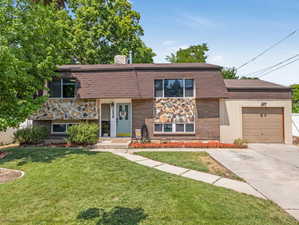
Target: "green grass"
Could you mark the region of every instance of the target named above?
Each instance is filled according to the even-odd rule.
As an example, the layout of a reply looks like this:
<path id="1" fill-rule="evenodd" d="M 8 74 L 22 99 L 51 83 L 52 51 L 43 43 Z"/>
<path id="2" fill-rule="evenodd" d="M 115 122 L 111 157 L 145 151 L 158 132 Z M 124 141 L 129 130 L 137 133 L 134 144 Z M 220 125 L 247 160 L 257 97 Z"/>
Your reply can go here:
<path id="1" fill-rule="evenodd" d="M 135 154 L 149 158 L 155 160 L 173 165 L 182 167 L 203 172 L 209 173 L 228 178 L 242 181 L 243 179 L 239 177 L 221 165 L 209 156 L 209 154 L 205 152 L 137 152 Z"/>
<path id="2" fill-rule="evenodd" d="M 139 165 L 109 153 L 94 153 L 77 149 L 41 148 L 16 148 L 8 150 L 11 154 L 5 159 L 0 160 L 0 167 L 19 169 L 26 172 L 24 177 L 13 182 L 0 185 L 0 224 L 51 225 L 85 224 L 96 225 L 243 225 L 299 225 L 294 219 L 290 217 L 273 203 L 233 191 L 169 174 Z"/>

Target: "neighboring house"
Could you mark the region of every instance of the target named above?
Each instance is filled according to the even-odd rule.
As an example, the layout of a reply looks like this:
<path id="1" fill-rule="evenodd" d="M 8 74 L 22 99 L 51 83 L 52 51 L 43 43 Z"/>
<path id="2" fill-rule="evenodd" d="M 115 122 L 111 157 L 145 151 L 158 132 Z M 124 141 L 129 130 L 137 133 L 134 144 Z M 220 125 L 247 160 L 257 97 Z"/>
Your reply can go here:
<path id="1" fill-rule="evenodd" d="M 43 125 L 47 126 L 52 135 L 64 135 L 69 127 L 82 121 L 92 121 L 101 125 L 99 137 L 135 137 L 135 131 L 146 125 L 151 140 L 219 140 L 223 142 L 231 142 L 240 137 L 252 142 L 292 143 L 291 102 L 291 92 L 290 88 L 260 80 L 223 80 L 220 66 L 200 63 L 187 63 L 185 64 L 124 64 L 102 65 L 68 65 L 60 66 L 58 72 L 62 73 L 62 78 L 49 83 L 50 97 L 48 101 L 40 111 L 32 117 L 35 125 Z"/>

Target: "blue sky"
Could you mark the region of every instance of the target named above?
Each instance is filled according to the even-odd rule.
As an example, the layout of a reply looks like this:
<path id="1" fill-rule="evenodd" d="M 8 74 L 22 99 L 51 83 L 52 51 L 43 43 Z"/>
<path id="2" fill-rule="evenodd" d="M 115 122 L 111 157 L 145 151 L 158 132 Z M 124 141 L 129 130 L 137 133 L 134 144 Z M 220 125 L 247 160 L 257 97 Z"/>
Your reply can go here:
<path id="1" fill-rule="evenodd" d="M 299 28 L 299 0 L 245 0 L 241 1 L 233 0 L 161 0 L 132 0 L 133 8 L 141 14 L 141 23 L 144 29 L 145 34 L 143 38 L 146 44 L 156 52 L 155 62 L 160 63 L 165 62 L 165 56 L 174 51 L 180 48 L 184 48 L 196 44 L 207 43 L 209 47 L 208 58 L 207 62 L 229 67 L 233 66 L 237 67 L 256 55 L 291 32 Z M 239 71 L 239 75 L 244 75 L 266 67 L 293 56 L 299 52 L 299 29 L 296 34 L 255 61 Z M 299 83 L 299 61 L 262 78 L 266 80 L 286 85 L 294 83 Z"/>

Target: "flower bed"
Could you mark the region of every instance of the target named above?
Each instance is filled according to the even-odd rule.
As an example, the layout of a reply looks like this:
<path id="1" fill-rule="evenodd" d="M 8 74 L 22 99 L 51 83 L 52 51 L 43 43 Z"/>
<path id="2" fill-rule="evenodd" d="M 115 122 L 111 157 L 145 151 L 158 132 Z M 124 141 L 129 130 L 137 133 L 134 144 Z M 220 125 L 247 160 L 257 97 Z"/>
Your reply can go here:
<path id="1" fill-rule="evenodd" d="M 179 142 L 159 143 L 143 143 L 133 142 L 128 146 L 131 148 L 247 148 L 247 145 L 228 144 L 224 143 L 216 142 L 206 142 L 208 143 L 201 142 L 189 143 Z"/>

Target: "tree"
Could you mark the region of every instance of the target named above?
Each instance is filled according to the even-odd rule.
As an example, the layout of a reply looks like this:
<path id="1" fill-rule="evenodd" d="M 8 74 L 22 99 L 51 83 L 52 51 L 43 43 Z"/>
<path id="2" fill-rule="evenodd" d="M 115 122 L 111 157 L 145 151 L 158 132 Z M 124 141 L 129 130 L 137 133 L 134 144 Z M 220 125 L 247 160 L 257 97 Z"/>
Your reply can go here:
<path id="1" fill-rule="evenodd" d="M 293 108 L 293 113 L 299 113 L 299 84 L 293 84 L 295 85 L 291 85 L 292 90 L 292 94 Z"/>
<path id="2" fill-rule="evenodd" d="M 72 35 L 72 42 L 71 40 L 73 58 L 76 63 L 87 64 L 95 64 L 102 63 L 106 64 L 113 63 L 114 56 L 119 54 L 128 55 L 131 50 L 133 52 L 134 60 L 135 62 L 144 63 L 152 62 L 154 54 L 151 48 L 146 47 L 140 37 L 143 35 L 143 30 L 140 24 L 140 14 L 133 10 L 132 9 L 132 5 L 126 0 L 88 0 L 68 0 L 68 10 L 73 13 L 71 31 Z"/>
<path id="3" fill-rule="evenodd" d="M 221 71 L 222 75 L 224 79 L 239 79 L 239 76 L 237 74 L 237 69 L 234 67 L 230 68 L 223 68 Z"/>
<path id="4" fill-rule="evenodd" d="M 206 52 L 209 50 L 207 44 L 204 43 L 200 45 L 195 45 L 188 47 L 190 48 L 182 49 L 180 48 L 176 53 L 172 53 L 168 56 L 166 56 L 166 60 L 172 63 L 205 63 L 207 58 Z"/>
<path id="5" fill-rule="evenodd" d="M 69 0 L 67 9 L 58 7 L 55 0 L 51 3 L 44 4 L 44 0 L 40 2 L 25 0 L 1 0 L 0 5 L 0 103 L 0 130 L 4 130 L 9 127 L 16 127 L 33 113 L 40 108 L 47 98 L 38 94 L 41 91 L 46 89 L 45 82 L 58 75 L 55 71 L 58 65 L 72 63 L 112 63 L 115 55 L 120 54 L 127 54 L 133 50 L 135 62 L 151 62 L 154 54 L 150 48 L 146 47 L 141 38 L 143 31 L 139 23 L 140 15 L 132 9 L 131 4 L 126 0 Z"/>
<path id="6" fill-rule="evenodd" d="M 28 117 L 33 112 L 39 108 L 41 104 L 45 101 L 45 97 L 37 95 L 38 91 L 44 89 L 45 80 L 50 80 L 53 75 L 57 64 L 63 64 L 68 62 L 68 57 L 66 49 L 68 48 L 68 36 L 65 26 L 68 16 L 64 11 L 58 11 L 51 5 L 46 7 L 42 5 L 38 4 L 33 5 L 25 1 L 23 2 L 19 1 L 15 4 L 13 0 L 2 0 L 0 4 L 0 77 L 0 89 L 1 93 L 0 98 L 0 130 L 4 130 L 8 127 L 16 127 Z"/>

